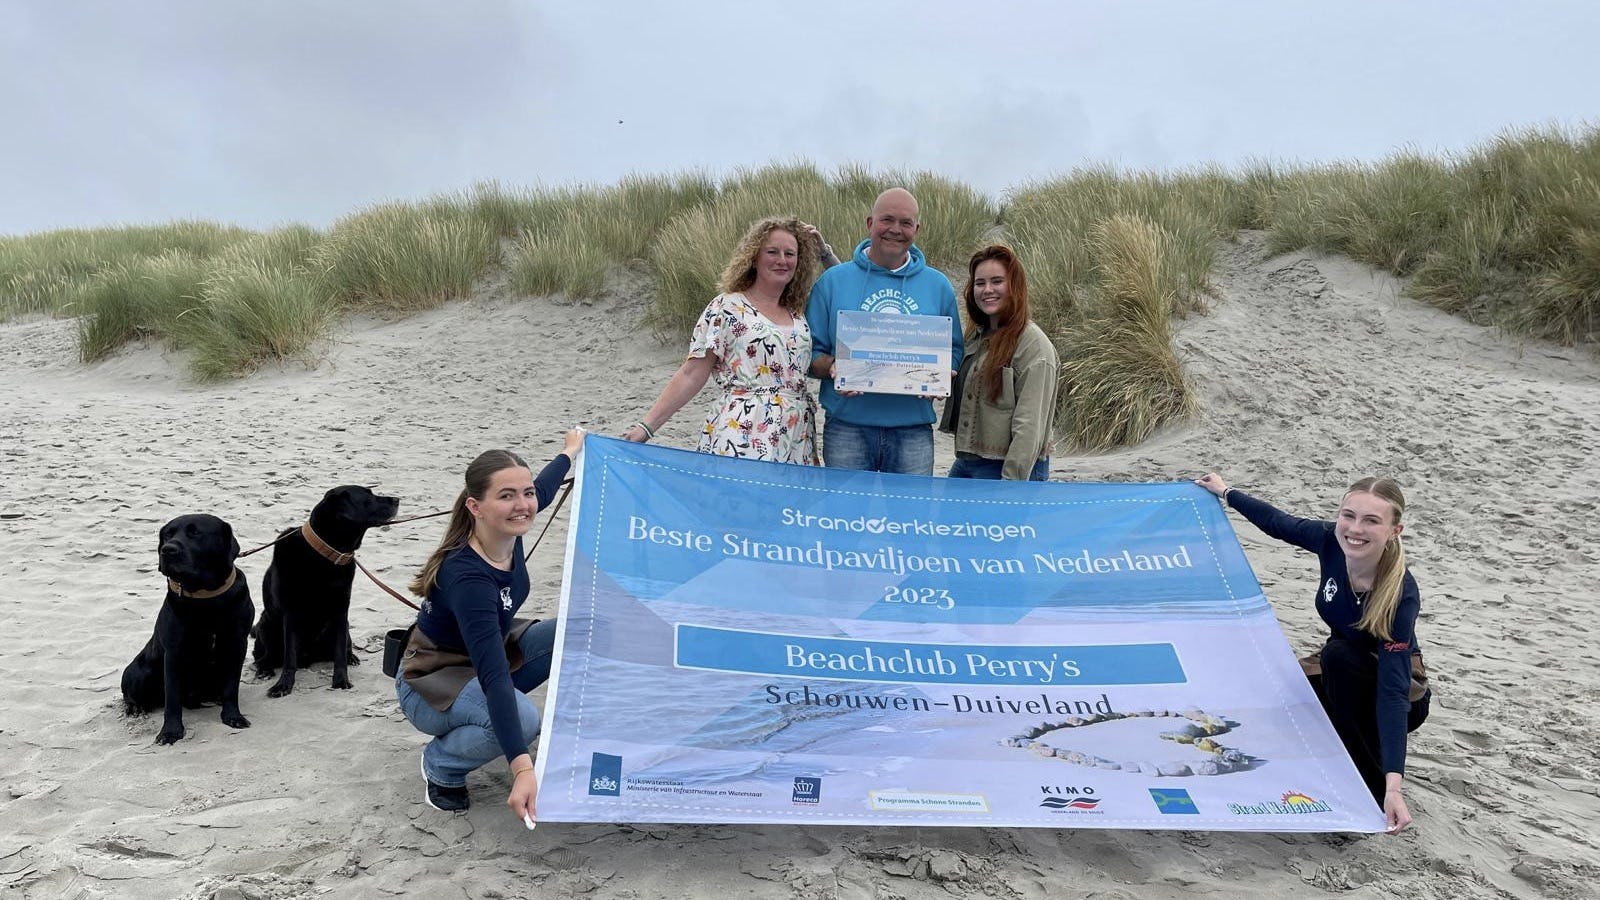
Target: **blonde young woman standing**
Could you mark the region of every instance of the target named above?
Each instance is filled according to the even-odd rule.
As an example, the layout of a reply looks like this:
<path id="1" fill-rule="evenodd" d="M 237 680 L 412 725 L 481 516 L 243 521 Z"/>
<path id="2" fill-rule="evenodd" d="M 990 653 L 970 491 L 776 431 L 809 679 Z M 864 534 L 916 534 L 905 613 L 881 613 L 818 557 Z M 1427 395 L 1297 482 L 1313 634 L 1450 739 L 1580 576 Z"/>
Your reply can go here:
<path id="1" fill-rule="evenodd" d="M 1052 425 L 1057 392 L 1059 360 L 1052 342 L 1031 319 L 1026 274 L 1013 250 L 997 243 L 978 250 L 969 260 L 969 276 L 963 292 L 969 326 L 964 337 L 966 350 L 939 428 L 955 436 L 956 458 L 948 477 L 1048 481 Z"/>
<path id="2" fill-rule="evenodd" d="M 1213 472 L 1196 481 L 1268 535 L 1317 554 L 1322 568 L 1314 606 L 1332 632 L 1319 654 L 1321 673 L 1312 682 L 1328 715 L 1357 768 L 1385 813 L 1391 834 L 1412 822 L 1403 791 L 1407 736 L 1427 719 L 1431 695 L 1421 683 L 1413 683 L 1413 654 L 1419 652 L 1414 631 L 1421 602 L 1417 585 L 1408 569 L 1401 538 L 1405 499 L 1397 483 L 1387 478 L 1363 478 L 1347 489 L 1333 522 L 1297 518 L 1230 486 Z"/>
<path id="3" fill-rule="evenodd" d="M 724 392 L 705 418 L 698 450 L 719 455 L 817 465 L 816 403 L 805 381 L 811 357 L 811 335 L 803 311 L 810 288 L 827 256 L 825 246 L 814 228 L 794 217 L 771 217 L 755 222 L 742 238 L 720 279 L 719 294 L 709 302 L 694 330 L 687 357 L 641 420 L 623 433 L 625 440 L 646 442 L 714 376 Z"/>

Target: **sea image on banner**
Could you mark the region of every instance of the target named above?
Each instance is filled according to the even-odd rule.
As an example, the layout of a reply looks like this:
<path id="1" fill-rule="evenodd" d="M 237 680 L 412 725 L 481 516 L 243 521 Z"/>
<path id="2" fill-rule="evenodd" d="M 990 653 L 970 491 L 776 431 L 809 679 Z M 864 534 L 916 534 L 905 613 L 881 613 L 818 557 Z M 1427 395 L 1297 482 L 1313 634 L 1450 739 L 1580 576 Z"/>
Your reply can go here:
<path id="1" fill-rule="evenodd" d="M 842 391 L 940 396 L 949 395 L 952 364 L 952 321 L 949 317 L 844 310 L 838 311 L 834 387 Z"/>
<path id="2" fill-rule="evenodd" d="M 1193 484 L 1041 484 L 913 477 L 739 460 L 590 436 L 582 455 L 569 532 L 557 648 L 538 753 L 540 818 L 547 821 L 898 824 L 1376 832 L 1385 823 L 1309 689 L 1218 502 Z"/>

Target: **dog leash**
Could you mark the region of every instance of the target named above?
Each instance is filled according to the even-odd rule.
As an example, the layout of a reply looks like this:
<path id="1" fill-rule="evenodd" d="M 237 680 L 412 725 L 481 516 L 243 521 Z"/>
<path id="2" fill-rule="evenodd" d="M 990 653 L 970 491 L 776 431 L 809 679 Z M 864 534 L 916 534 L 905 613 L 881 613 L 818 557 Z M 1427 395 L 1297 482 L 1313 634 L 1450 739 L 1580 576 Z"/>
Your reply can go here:
<path id="1" fill-rule="evenodd" d="M 354 563 L 362 573 L 366 575 L 374 584 L 386 592 L 395 599 L 412 609 L 420 612 L 420 606 L 406 598 L 379 579 L 356 557 L 351 557 Z"/>
<path id="2" fill-rule="evenodd" d="M 536 538 L 531 549 L 525 557 L 525 563 L 537 548 L 572 490 L 574 483 L 574 479 L 568 478 L 563 481 L 561 493 L 552 507 L 544 528 Z M 365 567 L 358 557 L 351 554 L 351 561 L 378 587 L 400 602 L 414 610 L 420 611 L 420 607 L 390 587 Z M 416 517 L 412 519 L 425 518 L 445 514 L 451 510 Z M 408 520 L 397 520 L 396 524 L 401 521 L 412 521 Z"/>
<path id="3" fill-rule="evenodd" d="M 545 534 L 553 523 L 562 506 L 571 492 L 575 483 L 574 479 L 569 477 L 562 482 L 562 491 L 551 510 L 544 527 L 525 556 L 524 562 L 529 560 L 537 549 Z"/>
<path id="4" fill-rule="evenodd" d="M 394 525 L 450 514 L 451 510 L 442 510 L 435 512 L 388 521 L 372 527 L 384 528 Z M 237 558 L 243 558 L 271 547 L 298 532 L 298 529 L 292 529 L 273 541 L 240 553 Z"/>
<path id="5" fill-rule="evenodd" d="M 570 477 L 562 481 L 562 490 L 551 510 L 545 525 L 525 557 L 525 562 L 531 558 L 573 489 L 575 482 Z M 420 607 L 386 584 L 365 566 L 352 551 L 348 559 L 373 583 L 396 600 L 414 610 L 420 611 Z M 450 514 L 453 510 L 448 509 L 389 521 L 373 527 L 385 527 Z M 239 554 L 241 558 L 271 547 L 293 535 L 302 533 L 302 529 L 292 529 L 276 540 Z"/>

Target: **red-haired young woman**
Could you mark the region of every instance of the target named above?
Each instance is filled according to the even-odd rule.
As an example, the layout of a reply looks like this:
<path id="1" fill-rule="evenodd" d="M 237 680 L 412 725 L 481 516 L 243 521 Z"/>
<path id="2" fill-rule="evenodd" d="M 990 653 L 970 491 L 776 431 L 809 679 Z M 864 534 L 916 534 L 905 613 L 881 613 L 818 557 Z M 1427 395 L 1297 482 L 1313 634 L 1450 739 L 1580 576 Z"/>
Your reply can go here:
<path id="1" fill-rule="evenodd" d="M 1047 481 L 1059 364 L 1055 347 L 1030 316 L 1026 274 L 1013 250 L 997 243 L 978 250 L 969 261 L 969 276 L 963 294 L 967 314 L 966 351 L 939 428 L 955 436 L 956 459 L 948 477 Z"/>

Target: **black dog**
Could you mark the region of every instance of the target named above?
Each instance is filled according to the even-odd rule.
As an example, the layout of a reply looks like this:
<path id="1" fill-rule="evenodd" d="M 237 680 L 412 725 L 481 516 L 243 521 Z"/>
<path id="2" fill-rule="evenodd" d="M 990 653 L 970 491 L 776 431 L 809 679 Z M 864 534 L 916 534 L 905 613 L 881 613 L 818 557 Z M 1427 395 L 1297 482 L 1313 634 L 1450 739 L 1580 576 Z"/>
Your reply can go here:
<path id="1" fill-rule="evenodd" d="M 251 727 L 239 708 L 239 686 L 254 609 L 246 580 L 233 564 L 240 551 L 229 524 L 213 515 L 196 514 L 177 517 L 162 527 L 159 534 L 159 571 L 168 577 L 168 589 L 150 640 L 123 672 L 122 690 L 128 714 L 164 709 L 163 725 L 156 742 L 163 745 L 175 743 L 185 735 L 181 708 L 195 708 L 210 700 L 221 702 L 221 721 L 234 729 Z"/>
<path id="2" fill-rule="evenodd" d="M 345 485 L 329 490 L 312 511 L 306 525 L 284 531 L 274 549 L 274 557 L 263 579 L 263 612 L 254 632 L 254 665 L 258 679 L 269 677 L 281 666 L 282 672 L 267 696 L 281 698 L 294 690 L 297 669 L 321 661 L 333 661 L 332 688 L 351 689 L 347 665 L 358 662 L 351 650 L 349 607 L 354 573 L 354 555 L 368 529 L 391 521 L 399 507 L 398 499 L 375 495 L 369 488 Z"/>

